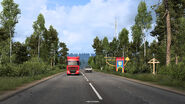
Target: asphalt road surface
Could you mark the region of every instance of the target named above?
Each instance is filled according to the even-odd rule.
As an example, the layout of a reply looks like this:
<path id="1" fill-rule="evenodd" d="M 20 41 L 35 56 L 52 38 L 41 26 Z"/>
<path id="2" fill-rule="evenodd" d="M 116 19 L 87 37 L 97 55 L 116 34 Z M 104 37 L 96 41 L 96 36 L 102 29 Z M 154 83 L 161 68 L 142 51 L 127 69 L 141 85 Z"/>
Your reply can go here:
<path id="1" fill-rule="evenodd" d="M 0 104 L 185 104 L 185 96 L 184 96 L 163 90 L 156 88 L 136 83 L 123 79 L 125 78 L 118 77 L 111 75 L 106 74 L 97 72 L 89 73 L 84 73 L 84 71 L 81 71 L 81 75 L 75 76 L 68 76 L 65 74 L 63 74 L 49 80 L 35 86 L 29 89 L 15 95 L 7 99 L 2 102 L 0 102 Z"/>

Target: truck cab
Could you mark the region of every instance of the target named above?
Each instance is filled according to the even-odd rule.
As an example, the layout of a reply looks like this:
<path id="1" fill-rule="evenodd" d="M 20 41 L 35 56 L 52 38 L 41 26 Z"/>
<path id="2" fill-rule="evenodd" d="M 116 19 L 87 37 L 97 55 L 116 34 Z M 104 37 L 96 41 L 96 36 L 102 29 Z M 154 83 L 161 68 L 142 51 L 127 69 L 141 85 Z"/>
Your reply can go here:
<path id="1" fill-rule="evenodd" d="M 78 75 L 79 73 L 80 66 L 79 57 L 67 57 L 67 75 L 75 74 Z"/>

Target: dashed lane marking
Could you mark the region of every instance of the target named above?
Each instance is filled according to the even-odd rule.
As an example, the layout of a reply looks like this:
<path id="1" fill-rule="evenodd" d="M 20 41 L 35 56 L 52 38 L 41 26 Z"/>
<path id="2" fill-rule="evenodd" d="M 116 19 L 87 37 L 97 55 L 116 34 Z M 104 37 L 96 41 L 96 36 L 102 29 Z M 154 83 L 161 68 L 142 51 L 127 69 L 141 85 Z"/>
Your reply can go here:
<path id="1" fill-rule="evenodd" d="M 103 99 L 94 87 L 90 82 L 89 84 L 99 99 L 99 100 L 103 100 Z"/>
<path id="2" fill-rule="evenodd" d="M 99 103 L 99 101 L 85 101 L 88 103 Z"/>

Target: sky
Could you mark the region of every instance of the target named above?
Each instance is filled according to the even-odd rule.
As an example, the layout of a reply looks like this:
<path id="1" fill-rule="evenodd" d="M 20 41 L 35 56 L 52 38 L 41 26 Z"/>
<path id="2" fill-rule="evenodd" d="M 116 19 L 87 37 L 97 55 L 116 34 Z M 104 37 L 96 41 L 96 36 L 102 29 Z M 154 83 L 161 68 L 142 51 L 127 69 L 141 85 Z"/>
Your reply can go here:
<path id="1" fill-rule="evenodd" d="M 127 28 L 129 31 L 129 37 L 131 41 L 131 27 L 134 23 L 135 16 L 137 15 L 137 8 L 141 0 L 13 0 L 18 4 L 21 11 L 19 22 L 16 26 L 15 30 L 14 41 L 24 42 L 26 38 L 30 36 L 33 32 L 33 27 L 32 29 L 33 22 L 37 20 L 37 16 L 41 13 L 45 16 L 45 25 L 47 29 L 51 25 L 57 30 L 58 34 L 59 40 L 66 43 L 69 49 L 69 53 L 94 53 L 92 46 L 93 40 L 97 35 L 101 39 L 106 36 L 107 36 L 110 42 L 113 38 L 115 33 L 115 18 L 117 19 L 118 29 L 117 27 L 118 34 L 123 28 Z M 149 9 L 151 5 L 156 4 L 159 0 L 145 0 Z M 155 38 L 148 36 L 147 40 L 151 42 Z M 152 26 L 155 27 L 155 20 L 154 18 Z M 154 11 L 151 15 L 155 16 Z M 0 7 L 0 11 L 2 11 L 2 7 Z"/>

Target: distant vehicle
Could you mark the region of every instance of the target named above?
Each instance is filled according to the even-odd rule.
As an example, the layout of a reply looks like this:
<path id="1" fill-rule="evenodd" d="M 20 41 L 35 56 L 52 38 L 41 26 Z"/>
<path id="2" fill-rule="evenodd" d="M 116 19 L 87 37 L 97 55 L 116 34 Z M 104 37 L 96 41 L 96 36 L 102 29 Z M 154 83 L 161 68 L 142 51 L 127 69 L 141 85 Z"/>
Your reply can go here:
<path id="1" fill-rule="evenodd" d="M 90 66 L 86 66 L 85 69 L 86 74 L 88 72 L 92 73 L 90 72 L 92 72 L 92 68 Z"/>
<path id="2" fill-rule="evenodd" d="M 79 57 L 67 57 L 67 75 L 74 74 L 78 75 L 79 74 L 80 64 L 79 65 L 80 61 L 79 63 Z"/>

